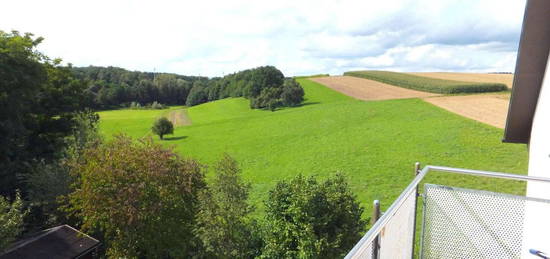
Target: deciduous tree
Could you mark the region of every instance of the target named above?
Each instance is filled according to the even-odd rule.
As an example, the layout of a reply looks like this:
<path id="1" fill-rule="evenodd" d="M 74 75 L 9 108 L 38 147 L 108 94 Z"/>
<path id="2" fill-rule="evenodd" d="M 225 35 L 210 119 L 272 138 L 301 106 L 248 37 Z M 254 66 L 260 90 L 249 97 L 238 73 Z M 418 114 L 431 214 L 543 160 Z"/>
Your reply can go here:
<path id="1" fill-rule="evenodd" d="M 215 168 L 215 177 L 206 190 L 200 194 L 201 206 L 197 219 L 198 223 L 197 234 L 201 239 L 208 253 L 218 258 L 252 258 L 258 254 L 260 243 L 254 228 L 257 225 L 250 215 L 254 208 L 248 202 L 248 198 L 251 187 L 249 183 L 243 182 L 240 175 L 240 170 L 236 161 L 228 155 L 226 153 L 223 158 L 218 162 Z"/>
<path id="2" fill-rule="evenodd" d="M 180 158 L 171 150 L 154 143 L 150 139 L 134 141 L 128 137 L 119 136 L 99 147 L 86 150 L 81 159 L 73 164 L 71 171 L 78 181 L 75 185 L 75 191 L 69 195 L 69 211 L 83 219 L 82 230 L 92 232 L 98 229 L 103 233 L 107 247 L 107 253 L 110 257 L 139 258 L 188 258 L 194 256 L 200 249 L 200 243 L 193 232 L 199 207 L 198 194 L 205 186 L 203 168 L 196 160 Z"/>
<path id="3" fill-rule="evenodd" d="M 360 218 L 363 211 L 355 197 L 351 192 L 343 176 L 337 175 L 320 183 L 313 177 L 307 178 L 299 175 L 290 181 L 280 181 L 269 194 L 266 204 L 266 234 L 264 239 L 265 245 L 262 256 L 266 258 L 342 258 L 353 246 L 360 236 L 365 227 L 365 222 Z"/>
<path id="4" fill-rule="evenodd" d="M 161 140 L 163 140 L 163 136 L 167 134 L 173 134 L 173 127 L 174 129 L 172 122 L 165 117 L 160 117 L 162 118 L 157 119 L 154 124 L 152 128 L 153 133 L 159 136 Z"/>

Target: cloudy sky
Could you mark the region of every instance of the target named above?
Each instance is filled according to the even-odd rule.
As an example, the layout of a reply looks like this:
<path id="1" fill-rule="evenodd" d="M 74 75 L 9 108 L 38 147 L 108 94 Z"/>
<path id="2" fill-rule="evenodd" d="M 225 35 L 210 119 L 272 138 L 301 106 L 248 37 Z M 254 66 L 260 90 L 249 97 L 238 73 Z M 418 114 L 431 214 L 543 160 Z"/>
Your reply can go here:
<path id="1" fill-rule="evenodd" d="M 217 76 L 260 65 L 275 65 L 288 76 L 321 73 L 340 74 L 344 71 L 374 69 L 405 71 L 467 71 L 472 72 L 513 71 L 525 4 L 525 0 L 372 0 L 346 1 L 328 0 L 302 1 L 298 0 L 256 1 L 239 0 L 233 1 L 98 0 L 90 1 L 68 0 L 44 1 L 3 1 L 0 19 L 0 30 L 30 32 L 45 39 L 40 49 L 51 57 L 58 57 L 77 66 L 99 65 L 124 67 L 131 70 L 169 72 L 190 75 Z"/>

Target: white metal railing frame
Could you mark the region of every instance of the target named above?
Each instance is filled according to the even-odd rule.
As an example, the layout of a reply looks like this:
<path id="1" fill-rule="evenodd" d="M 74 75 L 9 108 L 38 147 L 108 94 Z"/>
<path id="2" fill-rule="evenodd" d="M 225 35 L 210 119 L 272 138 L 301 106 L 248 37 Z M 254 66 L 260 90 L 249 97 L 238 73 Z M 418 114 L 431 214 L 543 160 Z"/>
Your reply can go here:
<path id="1" fill-rule="evenodd" d="M 391 219 L 393 215 L 397 212 L 408 196 L 417 191 L 417 187 L 424 178 L 430 171 L 434 171 L 448 173 L 468 175 L 496 178 L 512 180 L 550 183 L 550 178 L 512 174 L 507 173 L 486 171 L 438 166 L 427 165 L 421 170 L 417 171 L 417 175 L 393 203 L 373 225 L 369 230 L 348 253 L 345 258 L 350 259 L 366 244 L 372 244 L 374 240 L 378 237 L 381 232 Z M 420 167 L 418 162 L 416 168 Z"/>

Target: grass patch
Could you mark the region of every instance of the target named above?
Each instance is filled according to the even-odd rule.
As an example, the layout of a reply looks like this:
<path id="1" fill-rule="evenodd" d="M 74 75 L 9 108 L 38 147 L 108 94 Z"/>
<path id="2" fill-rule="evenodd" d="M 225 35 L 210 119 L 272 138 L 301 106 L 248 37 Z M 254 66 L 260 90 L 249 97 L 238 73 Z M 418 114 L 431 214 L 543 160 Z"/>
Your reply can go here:
<path id="1" fill-rule="evenodd" d="M 381 82 L 410 89 L 434 93 L 446 94 L 469 93 L 491 92 L 495 92 L 507 90 L 506 85 L 501 83 L 493 83 L 471 82 L 448 80 L 427 77 L 403 73 L 384 71 L 351 71 L 349 72 L 345 72 L 344 75 L 358 77 Z"/>
<path id="2" fill-rule="evenodd" d="M 347 175 L 352 189 L 366 209 L 364 216 L 368 218 L 373 199 L 380 199 L 384 211 L 409 183 L 414 176 L 412 170 L 414 162 L 418 161 L 428 164 L 525 174 L 527 167 L 527 151 L 523 145 L 501 144 L 502 130 L 451 113 L 418 99 L 363 102 L 353 99 L 307 79 L 298 79 L 306 93 L 304 106 L 280 109 L 274 112 L 250 109 L 247 99 L 241 98 L 229 98 L 192 107 L 186 110 L 194 123 L 189 126 L 177 127 L 171 140 L 161 142 L 168 146 L 174 146 L 176 151 L 184 156 L 196 158 L 209 166 L 221 158 L 225 151 L 239 162 L 245 179 L 252 183 L 251 201 L 259 208 L 257 214 L 261 215 L 263 208 L 262 202 L 278 180 L 293 178 L 296 174 L 317 175 L 323 179 L 337 172 L 342 172 Z M 149 134 L 153 120 L 162 114 L 157 111 L 116 110 L 101 113 L 101 133 L 106 134 L 123 131 L 134 137 L 140 137 Z M 429 177 L 429 182 L 461 187 L 482 189 L 520 194 L 524 192 L 524 185 L 509 181 L 435 174 Z"/>

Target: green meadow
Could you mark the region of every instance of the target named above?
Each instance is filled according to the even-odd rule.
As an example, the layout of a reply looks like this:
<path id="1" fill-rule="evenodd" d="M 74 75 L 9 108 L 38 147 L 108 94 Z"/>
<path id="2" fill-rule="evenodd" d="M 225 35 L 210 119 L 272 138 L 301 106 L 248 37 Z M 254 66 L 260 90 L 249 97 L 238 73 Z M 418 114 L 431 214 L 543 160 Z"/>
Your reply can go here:
<path id="1" fill-rule="evenodd" d="M 251 200 L 262 212 L 264 198 L 277 181 L 290 178 L 298 174 L 313 175 L 323 178 L 338 172 L 346 174 L 352 189 L 366 208 L 365 218 L 369 216 L 371 203 L 375 199 L 381 200 L 383 208 L 387 208 L 413 178 L 413 166 L 416 161 L 427 164 L 525 174 L 527 167 L 527 152 L 525 146 L 501 143 L 502 130 L 451 113 L 418 99 L 410 99 L 364 102 L 345 96 L 324 86 L 306 79 L 298 79 L 306 94 L 303 106 L 270 111 L 249 109 L 249 100 L 242 98 L 230 98 L 186 108 L 193 125 L 177 127 L 173 135 L 161 143 L 174 148 L 182 156 L 195 158 L 210 166 L 226 152 L 239 162 L 245 179 L 253 184 Z M 154 120 L 172 110 L 185 109 L 185 107 L 173 107 L 168 110 L 119 110 L 99 112 L 101 133 L 107 138 L 120 131 L 138 139 L 151 134 L 150 129 Z M 426 181 L 460 187 L 477 188 L 519 194 L 524 192 L 524 186 L 518 183 L 501 180 L 434 174 Z"/>

